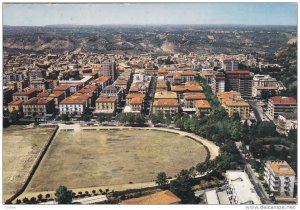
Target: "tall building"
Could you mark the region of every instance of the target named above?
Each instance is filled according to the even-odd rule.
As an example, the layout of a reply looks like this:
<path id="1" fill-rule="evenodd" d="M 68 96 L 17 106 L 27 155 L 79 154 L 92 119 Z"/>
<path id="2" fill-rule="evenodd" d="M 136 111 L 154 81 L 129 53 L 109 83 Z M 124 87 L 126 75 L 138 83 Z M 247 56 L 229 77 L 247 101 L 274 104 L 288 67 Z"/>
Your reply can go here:
<path id="1" fill-rule="evenodd" d="M 238 66 L 239 62 L 235 60 L 225 59 L 227 60 L 222 60 L 222 68 L 226 71 L 235 71 L 239 69 Z"/>
<path id="2" fill-rule="evenodd" d="M 231 204 L 262 204 L 260 199 L 255 190 L 254 187 L 249 179 L 248 175 L 243 171 L 226 171 L 225 180 L 225 186 L 228 197 Z"/>
<path id="3" fill-rule="evenodd" d="M 115 62 L 106 62 L 102 63 L 100 68 L 97 69 L 99 77 L 100 76 L 111 76 L 112 80 L 115 81 L 117 79 L 118 75 L 118 70 L 117 70 Z"/>
<path id="4" fill-rule="evenodd" d="M 250 72 L 251 71 L 245 70 L 239 70 L 237 71 L 226 71 L 225 74 L 225 90 L 228 91 L 233 91 L 240 92 L 241 96 L 246 99 L 252 97 L 252 81 L 253 77 Z"/>
<path id="5" fill-rule="evenodd" d="M 218 72 L 214 72 L 213 77 L 212 75 L 211 82 L 212 92 L 215 94 L 222 92 L 226 91 L 225 90 L 225 76 L 224 71 L 220 70 L 216 71 Z"/>
<path id="6" fill-rule="evenodd" d="M 270 120 L 273 120 L 278 117 L 279 114 L 283 113 L 294 112 L 297 108 L 297 100 L 291 97 L 286 97 L 276 96 L 270 98 L 268 104 L 268 109 L 266 114 Z"/>
<path id="7" fill-rule="evenodd" d="M 295 178 L 295 173 L 294 171 L 289 165 L 286 161 L 267 161 L 265 165 L 265 170 L 264 174 L 265 174 L 264 178 L 269 187 L 270 191 L 273 193 L 275 197 L 293 197 Z"/>

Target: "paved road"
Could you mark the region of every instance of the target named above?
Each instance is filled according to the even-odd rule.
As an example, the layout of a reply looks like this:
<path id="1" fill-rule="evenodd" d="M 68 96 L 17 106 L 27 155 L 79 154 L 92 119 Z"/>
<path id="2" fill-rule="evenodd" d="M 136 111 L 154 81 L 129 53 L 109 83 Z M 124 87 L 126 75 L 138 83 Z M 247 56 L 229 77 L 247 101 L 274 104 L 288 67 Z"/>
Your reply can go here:
<path id="1" fill-rule="evenodd" d="M 255 117 L 258 122 L 264 121 L 264 113 L 263 109 L 259 104 L 259 103 L 255 101 L 250 101 L 252 102 L 248 102 L 251 106 L 253 110 Z"/>
<path id="2" fill-rule="evenodd" d="M 245 158 L 244 154 L 243 154 L 239 148 L 239 147 L 241 144 L 241 142 L 235 142 L 237 148 L 241 155 L 243 164 L 242 163 L 242 168 L 247 174 L 250 180 L 253 185 L 255 190 L 260 198 L 263 204 L 272 204 L 272 203 L 268 197 L 266 196 L 264 191 L 262 188 L 258 179 L 250 165 Z"/>

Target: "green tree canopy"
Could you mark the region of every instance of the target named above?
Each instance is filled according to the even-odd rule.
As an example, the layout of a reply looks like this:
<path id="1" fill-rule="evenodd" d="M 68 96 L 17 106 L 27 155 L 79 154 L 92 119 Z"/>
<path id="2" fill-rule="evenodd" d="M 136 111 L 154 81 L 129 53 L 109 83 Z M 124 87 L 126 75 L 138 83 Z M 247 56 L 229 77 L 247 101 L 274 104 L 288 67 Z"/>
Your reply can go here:
<path id="1" fill-rule="evenodd" d="M 68 204 L 72 203 L 72 191 L 67 189 L 68 188 L 64 186 L 60 186 L 56 191 L 55 196 L 56 196 L 56 200 L 58 203 L 59 204 Z"/>

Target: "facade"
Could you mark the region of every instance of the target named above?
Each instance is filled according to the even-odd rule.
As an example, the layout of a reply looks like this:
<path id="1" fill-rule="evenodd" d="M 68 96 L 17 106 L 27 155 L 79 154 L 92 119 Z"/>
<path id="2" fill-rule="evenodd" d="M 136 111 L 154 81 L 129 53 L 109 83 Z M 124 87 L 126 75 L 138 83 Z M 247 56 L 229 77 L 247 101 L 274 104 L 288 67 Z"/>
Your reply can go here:
<path id="1" fill-rule="evenodd" d="M 273 195 L 276 197 L 293 197 L 295 180 L 295 173 L 294 171 L 289 165 L 286 161 L 267 161 L 265 165 L 264 179 L 267 184 L 268 184 L 270 191 L 275 194 Z"/>
<path id="2" fill-rule="evenodd" d="M 45 79 L 41 78 L 36 78 L 38 79 L 32 79 L 30 82 L 30 88 L 36 88 L 40 89 L 44 91 L 47 89 L 47 83 Z"/>
<path id="3" fill-rule="evenodd" d="M 225 109 L 229 116 L 231 117 L 235 112 L 238 113 L 242 120 L 243 119 L 248 119 L 250 115 L 250 105 L 246 102 L 244 100 L 238 92 L 230 91 L 232 92 L 228 92 L 218 93 L 217 96 L 222 105 Z"/>
<path id="4" fill-rule="evenodd" d="M 53 98 L 55 103 L 55 109 L 59 109 L 59 103 L 63 100 L 65 99 L 65 95 L 64 92 L 57 91 L 52 93 L 47 97 L 52 98 Z"/>
<path id="5" fill-rule="evenodd" d="M 203 79 L 205 79 L 205 80 L 208 85 L 212 84 L 213 77 L 214 73 L 214 70 L 212 69 L 203 69 L 200 74 Z"/>
<path id="6" fill-rule="evenodd" d="M 283 134 L 287 136 L 288 135 L 290 130 L 295 129 L 297 129 L 297 113 L 295 112 L 291 113 L 283 113 L 278 115 L 278 120 L 276 126 L 276 131 L 279 133 Z"/>
<path id="7" fill-rule="evenodd" d="M 8 111 L 11 112 L 15 111 L 19 112 L 22 111 L 22 104 L 25 102 L 22 100 L 16 100 L 18 101 L 13 101 L 9 103 L 8 104 Z"/>
<path id="8" fill-rule="evenodd" d="M 30 69 L 28 74 L 29 74 L 30 81 L 35 79 L 46 78 L 46 70 L 44 69 Z"/>
<path id="9" fill-rule="evenodd" d="M 35 116 L 40 117 L 46 117 L 46 115 L 53 114 L 55 109 L 54 99 L 50 98 L 41 98 L 35 97 L 33 98 L 32 98 L 22 104 L 24 116 L 31 116 L 31 117 Z"/>
<path id="10" fill-rule="evenodd" d="M 94 113 L 94 114 L 98 114 L 103 113 L 112 114 L 116 112 L 117 106 L 117 97 L 99 97 L 96 101 L 96 109 Z"/>
<path id="11" fill-rule="evenodd" d="M 279 82 L 274 78 L 273 78 L 269 75 L 264 75 L 256 74 L 258 75 L 254 75 L 253 79 L 252 96 L 255 97 L 260 97 L 262 91 L 274 92 L 278 92 L 285 89 L 285 88 L 281 82 Z"/>
<path id="12" fill-rule="evenodd" d="M 211 79 L 211 84 L 212 92 L 215 94 L 222 92 L 226 91 L 225 90 L 225 76 L 224 71 L 220 70 L 217 70 L 219 71 L 213 73 L 213 75 Z"/>
<path id="13" fill-rule="evenodd" d="M 242 98 L 246 99 L 252 97 L 252 81 L 253 77 L 250 72 L 251 71 L 245 70 L 240 70 L 236 71 L 225 71 L 225 90 L 228 91 L 233 91 L 240 92 Z"/>
<path id="14" fill-rule="evenodd" d="M 286 97 L 276 96 L 270 98 L 268 104 L 268 109 L 266 114 L 270 120 L 273 120 L 277 118 L 279 114 L 283 113 L 294 112 L 297 108 L 297 100 L 291 97 Z"/>
<path id="15" fill-rule="evenodd" d="M 206 100 L 197 100 L 195 101 L 196 115 L 199 116 L 208 115 L 211 111 L 212 110 L 210 105 L 208 101 Z"/>
<path id="16" fill-rule="evenodd" d="M 179 112 L 179 106 L 178 99 L 159 99 L 155 101 L 154 102 L 152 108 L 152 113 L 155 114 L 163 114 L 164 116 L 167 115 L 173 115 Z"/>
<path id="17" fill-rule="evenodd" d="M 235 60 L 231 60 L 225 59 L 227 60 L 222 60 L 222 68 L 226 71 L 235 71 L 239 69 L 238 67 L 239 63 L 239 62 Z"/>
<path id="18" fill-rule="evenodd" d="M 183 97 L 184 93 L 198 93 L 203 92 L 203 88 L 197 83 L 191 82 L 187 82 L 183 85 L 176 85 L 171 87 L 171 91 L 176 92 L 177 94 L 177 96 L 180 100 L 184 98 Z"/>
<path id="19" fill-rule="evenodd" d="M 21 100 L 26 101 L 38 95 L 36 94 L 39 93 L 35 90 L 31 90 L 33 89 L 27 91 L 21 92 L 17 92 L 13 94 L 13 101 Z"/>
<path id="20" fill-rule="evenodd" d="M 118 87 L 113 84 L 113 85 L 108 86 L 103 89 L 100 95 L 100 97 L 116 97 L 117 99 L 117 104 L 119 104 L 123 99 L 123 91 L 122 89 Z"/>
<path id="21" fill-rule="evenodd" d="M 101 76 L 110 76 L 114 82 L 117 79 L 118 75 L 118 73 L 115 62 L 105 62 L 101 64 L 100 63 L 100 68 L 96 68 L 97 72 L 98 70 L 98 75 Z"/>
<path id="22" fill-rule="evenodd" d="M 6 79 L 6 82 L 15 82 L 22 81 L 24 80 L 24 76 L 23 72 L 11 71 L 12 72 L 8 72 L 4 74 L 4 78 Z"/>
<path id="23" fill-rule="evenodd" d="M 225 180 L 225 185 L 226 191 L 231 205 L 232 204 L 242 204 L 246 205 L 253 204 L 262 204 L 262 203 L 254 188 L 254 187 L 249 179 L 248 175 L 243 171 L 237 171 L 226 171 Z"/>
<path id="24" fill-rule="evenodd" d="M 60 114 L 69 114 L 80 115 L 84 113 L 88 110 L 88 99 L 84 97 L 79 97 L 75 98 L 67 98 L 60 102 L 59 105 L 59 110 Z"/>

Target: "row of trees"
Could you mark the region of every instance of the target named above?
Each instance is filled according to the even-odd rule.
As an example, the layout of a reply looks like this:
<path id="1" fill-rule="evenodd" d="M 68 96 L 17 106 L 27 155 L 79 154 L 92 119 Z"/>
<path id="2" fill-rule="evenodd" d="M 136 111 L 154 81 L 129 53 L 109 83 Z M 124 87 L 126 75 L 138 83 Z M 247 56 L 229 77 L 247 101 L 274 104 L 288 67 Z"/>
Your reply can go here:
<path id="1" fill-rule="evenodd" d="M 137 113 L 119 113 L 118 115 L 117 113 L 116 120 L 121 123 L 126 123 L 136 125 L 144 125 L 146 121 L 145 116 L 143 114 Z"/>

